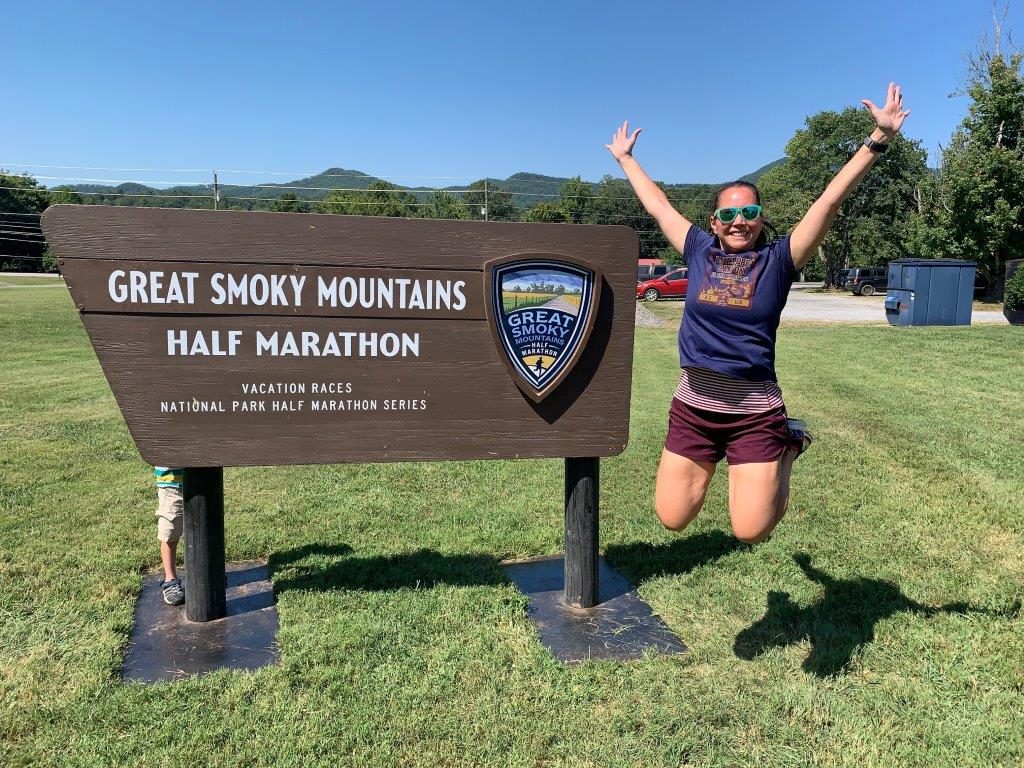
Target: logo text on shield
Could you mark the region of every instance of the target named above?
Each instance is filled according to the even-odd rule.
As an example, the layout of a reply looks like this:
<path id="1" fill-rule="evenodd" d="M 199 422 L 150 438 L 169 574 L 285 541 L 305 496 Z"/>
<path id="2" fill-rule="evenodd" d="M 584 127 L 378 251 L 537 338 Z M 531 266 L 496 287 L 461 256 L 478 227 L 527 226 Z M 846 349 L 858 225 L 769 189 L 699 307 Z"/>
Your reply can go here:
<path id="1" fill-rule="evenodd" d="M 506 364 L 520 388 L 537 403 L 550 394 L 573 368 L 589 337 L 597 310 L 597 288 L 600 284 L 600 273 L 582 262 L 547 258 L 520 258 L 492 263 L 489 267 L 489 295 L 487 305 L 491 327 L 500 348 L 504 351 Z"/>

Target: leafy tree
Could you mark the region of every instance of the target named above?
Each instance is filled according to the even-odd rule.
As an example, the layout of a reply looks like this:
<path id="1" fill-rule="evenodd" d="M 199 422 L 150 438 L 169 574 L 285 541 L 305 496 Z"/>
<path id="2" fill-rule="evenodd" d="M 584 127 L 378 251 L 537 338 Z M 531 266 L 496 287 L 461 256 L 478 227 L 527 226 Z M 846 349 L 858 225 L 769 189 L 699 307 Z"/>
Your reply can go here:
<path id="1" fill-rule="evenodd" d="M 551 223 L 566 222 L 570 221 L 570 216 L 560 203 L 546 202 L 540 202 L 529 208 L 525 213 L 524 220 L 530 222 L 538 222 Z"/>
<path id="2" fill-rule="evenodd" d="M 340 190 L 332 190 L 322 202 L 316 208 L 323 213 L 396 217 L 411 217 L 415 215 L 412 205 L 417 202 L 414 195 L 384 181 L 377 181 L 370 184 L 365 192 L 344 192 Z"/>
<path id="3" fill-rule="evenodd" d="M 674 207 L 682 213 L 688 220 L 706 230 L 709 226 L 709 220 L 715 207 L 713 204 L 715 195 L 722 185 L 694 184 L 664 187 L 667 196 Z"/>
<path id="4" fill-rule="evenodd" d="M 58 204 L 83 204 L 83 200 L 82 196 L 72 190 L 67 189 L 62 187 L 58 187 L 51 191 L 49 195 L 49 204 L 55 205 Z"/>
<path id="5" fill-rule="evenodd" d="M 655 253 L 654 257 L 669 265 L 678 266 L 684 265 L 685 261 L 681 253 L 671 246 L 666 246 Z"/>
<path id="6" fill-rule="evenodd" d="M 593 205 L 594 191 L 591 184 L 582 181 L 581 177 L 577 175 L 563 184 L 560 190 L 559 206 L 566 214 L 566 221 L 573 223 L 584 223 L 589 221 Z"/>
<path id="7" fill-rule="evenodd" d="M 654 258 L 669 245 L 655 221 L 643 208 L 627 180 L 604 176 L 601 181 L 592 202 L 590 220 L 595 223 L 628 225 L 632 227 L 638 232 L 641 258 Z"/>
<path id="8" fill-rule="evenodd" d="M 454 194 L 445 190 L 435 190 L 431 195 L 426 205 L 420 208 L 420 216 L 424 218 L 439 219 L 460 220 L 469 218 L 468 206 Z"/>
<path id="9" fill-rule="evenodd" d="M 924 233 L 944 255 L 978 261 L 978 272 L 985 276 L 998 294 L 1003 281 L 1006 260 L 1024 258 L 1024 80 L 1021 73 L 1022 53 L 1007 55 L 999 51 L 998 37 L 994 52 L 982 52 L 972 61 L 966 93 L 972 101 L 967 115 L 943 152 L 941 172 L 936 195 L 937 205 L 932 209 L 934 228 Z"/>
<path id="10" fill-rule="evenodd" d="M 32 178 L 26 175 L 9 174 L 0 169 L 0 231 L 0 269 L 9 270 L 38 271 L 42 264 L 41 260 L 45 244 L 38 236 L 38 220 L 31 216 L 9 215 L 3 214 L 39 214 L 49 205 L 49 193 Z"/>
<path id="11" fill-rule="evenodd" d="M 49 273 L 55 273 L 59 272 L 56 258 L 52 253 L 51 249 L 47 246 L 42 253 L 41 262 L 42 271 Z"/>
<path id="12" fill-rule="evenodd" d="M 285 192 L 277 199 L 272 202 L 270 210 L 276 212 L 305 212 L 305 205 L 293 192 Z"/>
<path id="13" fill-rule="evenodd" d="M 464 194 L 463 199 L 467 206 L 470 218 L 480 220 L 485 219 L 484 209 L 487 209 L 486 218 L 492 221 L 513 221 L 517 219 L 517 210 L 510 193 L 495 186 L 494 182 L 481 180 L 467 186 L 470 191 Z"/>
<path id="14" fill-rule="evenodd" d="M 10 174 L 0 169 L 0 211 L 8 213 L 41 213 L 49 203 L 47 191 L 38 184 L 36 180 L 26 175 L 20 175 Z"/>
<path id="15" fill-rule="evenodd" d="M 918 201 L 927 178 L 926 153 L 919 142 L 897 135 L 887 150 L 843 204 L 821 248 L 823 276 L 827 286 L 835 284 L 837 271 L 852 264 L 875 265 L 908 255 L 908 239 L 914 226 L 910 221 L 918 212 Z M 866 111 L 851 107 L 840 112 L 826 111 L 807 117 L 805 128 L 798 130 L 786 146 L 787 162 L 771 168 L 760 177 L 758 184 L 768 219 L 782 232 L 791 231 L 838 171 L 853 155 L 873 128 L 873 121 Z"/>
<path id="16" fill-rule="evenodd" d="M 1011 278 L 1006 282 L 1004 296 L 1004 305 L 1007 310 L 1024 310 L 1024 268 L 1018 268 Z"/>

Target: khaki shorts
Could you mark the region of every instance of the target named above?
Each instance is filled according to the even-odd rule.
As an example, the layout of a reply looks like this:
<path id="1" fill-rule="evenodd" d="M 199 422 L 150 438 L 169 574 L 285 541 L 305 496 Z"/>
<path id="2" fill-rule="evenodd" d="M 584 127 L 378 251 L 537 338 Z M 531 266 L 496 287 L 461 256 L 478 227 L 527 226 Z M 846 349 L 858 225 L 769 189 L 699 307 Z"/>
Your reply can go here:
<path id="1" fill-rule="evenodd" d="M 183 531 L 183 498 L 181 489 L 173 487 L 158 487 L 158 507 L 156 514 L 158 521 L 158 541 L 171 543 L 176 542 L 181 538 Z"/>

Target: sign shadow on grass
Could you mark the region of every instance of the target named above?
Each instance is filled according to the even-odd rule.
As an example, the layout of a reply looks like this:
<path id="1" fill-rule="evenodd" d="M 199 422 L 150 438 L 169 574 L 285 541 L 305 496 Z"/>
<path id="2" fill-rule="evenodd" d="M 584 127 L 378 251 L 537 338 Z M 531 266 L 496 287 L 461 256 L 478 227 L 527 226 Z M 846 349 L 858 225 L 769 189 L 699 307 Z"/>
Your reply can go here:
<path id="1" fill-rule="evenodd" d="M 293 589 L 324 591 L 337 589 L 383 591 L 410 588 L 426 589 L 442 584 L 452 586 L 501 586 L 512 581 L 529 600 L 528 615 L 537 628 L 540 639 L 556 659 L 568 664 L 597 659 L 625 661 L 642 657 L 651 652 L 673 654 L 685 652 L 685 646 L 637 594 L 628 581 L 600 558 L 600 594 L 598 604 L 588 609 L 572 608 L 563 602 L 564 561 L 560 556 L 507 563 L 487 554 L 443 554 L 427 548 L 401 554 L 355 557 L 347 544 L 310 544 L 273 555 L 269 561 L 277 593 Z M 720 532 L 710 532 L 659 545 L 644 542 L 608 547 L 608 555 L 620 562 L 633 578 L 643 580 L 667 573 L 685 573 L 746 546 Z"/>
<path id="2" fill-rule="evenodd" d="M 824 587 L 826 593 L 815 603 L 802 609 L 786 592 L 772 591 L 768 593 L 766 613 L 763 617 L 737 635 L 733 649 L 739 658 L 751 660 L 775 647 L 810 641 L 812 648 L 802 666 L 805 671 L 822 678 L 844 674 L 857 650 L 873 641 L 876 623 L 897 613 L 906 611 L 926 616 L 931 616 L 947 613 L 965 615 L 971 613 L 1011 617 L 1019 613 L 1020 604 L 1016 603 L 1003 611 L 989 611 L 960 601 L 938 606 L 924 605 L 909 598 L 893 583 L 873 578 L 837 579 L 812 565 L 810 557 L 801 552 L 793 558 L 808 578 Z"/>
<path id="3" fill-rule="evenodd" d="M 407 588 L 427 588 L 442 584 L 453 586 L 496 586 L 510 583 L 499 557 L 478 553 L 444 553 L 424 548 L 405 553 L 358 557 L 351 546 L 343 543 L 330 544 L 312 543 L 270 555 L 269 568 L 274 577 L 274 590 L 278 593 L 294 589 L 322 591 L 337 589 L 380 591 Z M 611 545 L 605 549 L 605 557 L 635 585 L 664 574 L 684 574 L 748 546 L 719 531 L 710 531 L 662 544 L 645 542 Z"/>
<path id="4" fill-rule="evenodd" d="M 430 588 L 441 584 L 453 586 L 503 585 L 508 583 L 498 559 L 486 554 L 444 553 L 424 548 L 405 553 L 364 557 L 353 556 L 354 550 L 348 544 L 309 544 L 272 555 L 268 564 L 274 576 L 274 589 L 279 593 L 290 590 L 304 590 L 323 591 L 339 589 L 370 591 L 396 590 L 406 588 Z"/>

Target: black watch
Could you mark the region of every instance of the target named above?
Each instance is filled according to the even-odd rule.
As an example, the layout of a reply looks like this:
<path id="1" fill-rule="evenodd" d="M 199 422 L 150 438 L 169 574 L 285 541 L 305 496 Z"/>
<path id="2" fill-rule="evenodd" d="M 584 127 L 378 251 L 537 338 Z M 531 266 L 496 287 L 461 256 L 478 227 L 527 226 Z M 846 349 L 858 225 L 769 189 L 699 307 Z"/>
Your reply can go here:
<path id="1" fill-rule="evenodd" d="M 863 143 L 867 148 L 873 152 L 881 154 L 887 150 L 889 144 L 873 140 L 869 135 Z"/>

